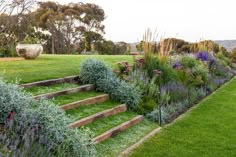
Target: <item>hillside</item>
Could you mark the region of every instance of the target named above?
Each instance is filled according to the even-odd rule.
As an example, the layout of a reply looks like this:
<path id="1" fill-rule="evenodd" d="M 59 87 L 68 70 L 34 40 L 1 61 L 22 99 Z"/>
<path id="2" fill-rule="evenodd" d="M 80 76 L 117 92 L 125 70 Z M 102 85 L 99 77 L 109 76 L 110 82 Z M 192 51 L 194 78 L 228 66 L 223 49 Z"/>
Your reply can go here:
<path id="1" fill-rule="evenodd" d="M 230 51 L 234 48 L 236 47 L 236 40 L 215 40 L 216 43 L 224 47 L 229 51 Z M 136 46 L 138 43 L 129 43 L 129 44 L 131 47 L 131 51 L 137 51 Z"/>
<path id="2" fill-rule="evenodd" d="M 216 40 L 215 42 L 222 46 L 224 46 L 227 50 L 231 50 L 236 47 L 236 40 Z"/>

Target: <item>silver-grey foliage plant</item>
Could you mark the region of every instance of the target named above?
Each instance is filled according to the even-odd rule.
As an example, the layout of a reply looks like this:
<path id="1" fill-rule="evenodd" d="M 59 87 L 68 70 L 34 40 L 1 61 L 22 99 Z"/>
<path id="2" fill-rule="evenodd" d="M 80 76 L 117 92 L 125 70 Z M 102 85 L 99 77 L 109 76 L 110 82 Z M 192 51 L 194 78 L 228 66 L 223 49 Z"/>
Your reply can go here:
<path id="1" fill-rule="evenodd" d="M 95 59 L 88 59 L 83 62 L 82 63 L 80 69 L 80 78 L 83 83 L 86 83 L 95 84 L 97 90 L 103 92 L 108 93 L 111 99 L 119 102 L 127 104 L 127 105 L 129 109 L 133 109 L 137 108 L 141 100 L 141 92 L 134 86 L 116 77 L 111 68 L 107 67 L 104 63 Z"/>
<path id="2" fill-rule="evenodd" d="M 37 137 L 35 142 L 39 143 L 42 146 L 50 153 L 56 156 L 72 156 L 78 157 L 91 156 L 95 156 L 96 152 L 95 148 L 93 144 L 90 139 L 90 133 L 88 130 L 74 129 L 70 129 L 68 126 L 71 122 L 70 118 L 65 115 L 65 112 L 60 109 L 54 104 L 51 102 L 46 100 L 42 100 L 38 101 L 31 98 L 31 96 L 23 92 L 23 90 L 16 85 L 12 84 L 8 84 L 0 79 L 0 123 L 7 125 L 9 113 L 14 112 L 14 128 L 10 130 L 13 131 L 15 135 L 13 136 L 23 137 L 16 140 L 25 140 L 24 136 L 26 136 L 26 132 L 29 131 L 37 133 Z M 8 139 L 17 139 L 14 137 L 8 137 Z M 17 143 L 14 140 L 13 143 Z M 15 146 L 16 148 L 19 146 Z"/>

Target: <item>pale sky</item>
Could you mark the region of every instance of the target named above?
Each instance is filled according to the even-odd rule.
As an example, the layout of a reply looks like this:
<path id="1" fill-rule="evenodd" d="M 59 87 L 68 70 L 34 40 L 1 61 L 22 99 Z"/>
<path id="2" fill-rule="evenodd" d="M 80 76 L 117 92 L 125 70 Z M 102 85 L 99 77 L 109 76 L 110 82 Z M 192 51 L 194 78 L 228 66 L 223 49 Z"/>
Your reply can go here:
<path id="1" fill-rule="evenodd" d="M 236 39 L 236 0 L 53 0 L 63 4 L 70 2 L 75 2 L 94 3 L 100 6 L 104 9 L 106 16 L 104 23 L 105 27 L 105 38 L 115 41 L 136 42 L 142 40 L 145 29 L 150 28 L 154 31 L 157 28 L 159 36 L 180 38 L 189 41 L 197 41 L 205 39 L 218 40 Z"/>

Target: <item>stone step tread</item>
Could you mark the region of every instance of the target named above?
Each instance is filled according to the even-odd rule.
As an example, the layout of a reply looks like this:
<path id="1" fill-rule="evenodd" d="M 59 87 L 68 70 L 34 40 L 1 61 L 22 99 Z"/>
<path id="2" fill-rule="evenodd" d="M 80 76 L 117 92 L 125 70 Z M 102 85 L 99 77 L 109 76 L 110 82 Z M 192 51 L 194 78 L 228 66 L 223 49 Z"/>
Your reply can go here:
<path id="1" fill-rule="evenodd" d="M 36 86 L 48 86 L 56 84 L 68 82 L 67 83 L 73 82 L 77 82 L 79 80 L 79 76 L 75 75 L 77 76 L 70 76 L 62 78 L 53 79 L 40 81 L 29 83 L 18 85 L 25 88 L 30 88 Z"/>
<path id="2" fill-rule="evenodd" d="M 86 84 L 88 85 L 83 85 L 78 87 L 72 88 L 67 89 L 63 90 L 50 93 L 43 94 L 39 95 L 33 96 L 34 99 L 47 98 L 51 98 L 59 96 L 68 94 L 73 93 L 81 92 L 86 91 L 90 91 L 94 90 L 94 85 L 90 84 Z"/>
<path id="3" fill-rule="evenodd" d="M 121 124 L 113 128 L 98 136 L 92 139 L 93 142 L 95 143 L 99 143 L 111 137 L 113 137 L 120 133 L 121 132 L 141 122 L 144 118 L 144 116 L 140 115 L 138 116 L 137 116 L 128 121 Z"/>
<path id="4" fill-rule="evenodd" d="M 61 109 L 66 110 L 67 110 L 79 107 L 79 106 L 88 105 L 94 104 L 96 103 L 100 103 L 104 102 L 109 99 L 109 95 L 107 94 L 104 94 L 100 95 L 93 97 L 88 98 L 74 102 L 64 105 L 60 106 Z"/>
<path id="5" fill-rule="evenodd" d="M 128 109 L 127 108 L 125 104 L 120 104 L 122 105 L 119 105 L 110 109 L 105 110 L 92 115 L 79 120 L 69 125 L 69 127 L 74 128 L 78 127 L 91 123 L 96 120 L 100 118 L 102 118 L 117 114 L 123 112 L 124 112 Z"/>

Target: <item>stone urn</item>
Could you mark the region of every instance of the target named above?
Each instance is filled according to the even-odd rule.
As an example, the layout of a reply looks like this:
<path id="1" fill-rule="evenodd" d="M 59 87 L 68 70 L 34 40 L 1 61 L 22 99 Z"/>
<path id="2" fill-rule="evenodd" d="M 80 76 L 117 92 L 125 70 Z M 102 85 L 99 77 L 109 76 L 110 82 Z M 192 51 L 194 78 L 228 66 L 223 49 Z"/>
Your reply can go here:
<path id="1" fill-rule="evenodd" d="M 43 51 L 43 48 L 41 44 L 17 44 L 16 49 L 18 55 L 26 59 L 34 59 L 38 57 Z"/>

